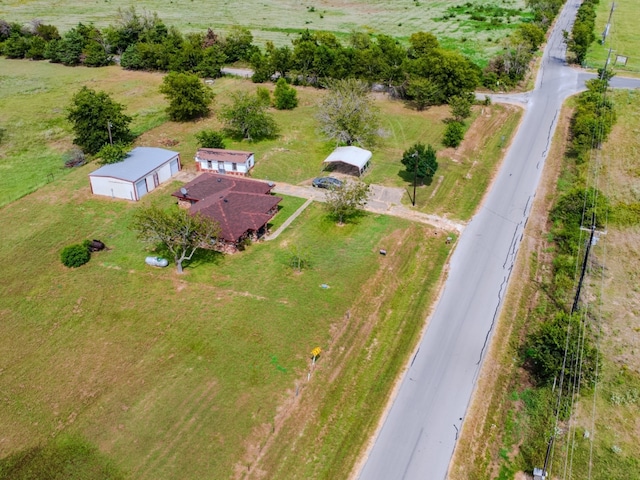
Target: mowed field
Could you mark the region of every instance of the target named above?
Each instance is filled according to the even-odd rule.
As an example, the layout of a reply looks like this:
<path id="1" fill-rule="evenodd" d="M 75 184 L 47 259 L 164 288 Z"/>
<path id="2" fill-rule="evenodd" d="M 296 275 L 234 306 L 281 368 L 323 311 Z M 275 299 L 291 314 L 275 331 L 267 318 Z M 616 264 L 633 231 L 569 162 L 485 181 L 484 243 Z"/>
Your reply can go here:
<path id="1" fill-rule="evenodd" d="M 3 169 L 0 258 L 5 268 L 0 290 L 0 478 L 31 478 L 17 467 L 61 463 L 65 478 L 106 478 L 97 473 L 106 461 L 112 478 L 228 478 L 279 470 L 278 478 L 345 478 L 374 425 L 394 380 L 412 348 L 436 293 L 452 245 L 443 241 L 448 233 L 390 217 L 368 214 L 341 228 L 328 219 L 319 204 L 309 208 L 275 241 L 256 244 L 237 255 L 202 254 L 189 263 L 183 276 L 143 264 L 148 251 L 129 227 L 136 204 L 91 196 L 87 176 L 97 165 L 63 170 L 62 153 L 71 147 L 72 135 L 63 115 L 72 96 L 83 84 L 110 93 L 133 116 L 138 145 L 159 146 L 176 141 L 187 171 L 194 171 L 195 133 L 205 128 L 221 128 L 215 116 L 183 124 L 165 121 L 165 102 L 157 90 L 163 75 L 125 71 L 115 67 L 91 69 L 0 59 L 3 125 L 7 128 L 0 161 Z M 438 146 L 448 112 L 444 107 L 416 113 L 399 102 L 378 98 L 385 134 L 374 153 L 374 165 L 366 180 L 396 186 L 410 186 L 399 160 L 403 150 L 417 141 L 434 144 L 440 151 L 440 176 L 431 185 L 418 188 L 418 205 L 422 211 L 441 211 L 456 219 L 467 219 L 485 189 L 518 120 L 520 112 L 498 106 L 476 107 L 468 138 L 483 138 L 488 148 L 481 154 L 469 142 L 452 152 Z M 273 112 L 282 132 L 276 140 L 254 144 L 230 143 L 229 147 L 255 150 L 257 161 L 254 177 L 305 184 L 319 172 L 322 160 L 334 146 L 317 135 L 314 114 L 321 90 L 299 89 L 301 106 L 290 112 Z M 110 247 L 79 269 L 65 269 L 58 259 L 63 246 L 93 238 L 99 238 Z M 249 81 L 226 78 L 215 82 L 216 106 L 227 101 L 228 91 L 257 88 Z M 182 184 L 174 181 L 144 198 L 142 204 L 158 202 L 168 208 L 175 204 L 169 194 Z M 276 227 L 303 202 L 287 197 L 273 223 Z M 290 268 L 291 251 L 304 251 L 310 265 L 299 274 Z M 324 350 L 309 379 L 310 350 L 318 345 Z M 305 432 L 298 442 L 289 441 Z"/>
<path id="2" fill-rule="evenodd" d="M 588 67 L 596 69 L 603 67 L 611 48 L 611 64 L 616 72 L 621 75 L 629 74 L 640 75 L 640 37 L 637 30 L 637 21 L 640 11 L 638 4 L 633 0 L 621 0 L 615 2 L 615 7 L 611 21 L 609 33 L 604 44 L 600 42 L 611 12 L 612 2 L 601 1 L 598 5 L 595 31 L 598 40 L 590 47 L 586 61 Z M 623 56 L 627 58 L 626 65 L 616 61 L 618 56 Z"/>
<path id="3" fill-rule="evenodd" d="M 357 223 L 338 228 L 317 206 L 310 209 L 278 241 L 254 245 L 245 252 L 234 256 L 204 255 L 189 263 L 186 276 L 177 276 L 173 268 L 158 271 L 144 265 L 145 250 L 128 226 L 135 204 L 91 197 L 86 188 L 86 174 L 91 167 L 85 167 L 0 210 L 3 234 L 0 256 L 5 267 L 0 296 L 0 403 L 0 458 L 49 442 L 60 435 L 80 436 L 99 448 L 127 478 L 229 478 L 260 426 L 273 424 L 280 402 L 294 395 L 296 384 L 305 385 L 311 349 L 320 345 L 331 359 L 332 326 L 336 328 L 369 279 L 386 265 L 377 250 L 393 232 L 407 229 L 408 223 L 385 216 L 363 216 Z M 428 238 L 429 263 L 435 272 L 441 269 L 450 247 L 426 227 L 412 228 L 402 243 L 387 246 L 402 259 Z M 88 238 L 101 238 L 111 249 L 94 255 L 90 263 L 76 270 L 67 269 L 58 262 L 61 247 Z M 311 267 L 298 274 L 289 267 L 289 246 L 293 243 L 308 253 Z M 172 184 L 145 199 L 168 204 Z M 430 294 L 436 282 L 421 285 L 419 296 Z M 401 274 L 391 269 L 390 279 Z"/>
<path id="4" fill-rule="evenodd" d="M 433 33 L 445 44 L 458 49 L 483 62 L 501 48 L 500 42 L 521 19 L 526 17 L 523 0 L 500 0 L 482 1 L 478 0 L 451 2 L 439 0 L 396 0 L 391 2 L 380 0 L 322 0 L 307 2 L 291 0 L 273 0 L 268 2 L 257 0 L 234 1 L 230 0 L 192 0 L 188 2 L 165 0 L 144 0 L 133 3 L 128 0 L 78 2 L 71 0 L 59 0 L 54 3 L 44 0 L 6 0 L 0 3 L 0 18 L 10 21 L 27 22 L 36 18 L 55 25 L 64 32 L 78 23 L 95 23 L 99 28 L 114 23 L 118 8 L 128 8 L 133 4 L 139 12 L 157 12 L 167 25 L 175 26 L 184 32 L 203 31 L 210 27 L 217 32 L 224 32 L 234 25 L 241 25 L 251 30 L 258 45 L 263 46 L 265 41 L 270 40 L 279 45 L 289 44 L 296 35 L 306 29 L 331 32 L 344 39 L 353 30 L 387 34 L 404 41 L 414 32 L 425 31 Z M 473 12 L 479 15 L 472 19 Z"/>

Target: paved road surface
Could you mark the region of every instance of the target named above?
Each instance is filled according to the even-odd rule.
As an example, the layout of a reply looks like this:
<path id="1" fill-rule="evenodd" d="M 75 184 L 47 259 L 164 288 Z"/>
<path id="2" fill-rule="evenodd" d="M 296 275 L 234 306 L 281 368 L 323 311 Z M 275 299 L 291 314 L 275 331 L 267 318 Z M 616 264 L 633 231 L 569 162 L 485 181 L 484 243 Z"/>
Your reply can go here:
<path id="1" fill-rule="evenodd" d="M 393 402 L 359 475 L 360 480 L 445 479 L 450 461 L 505 292 L 552 137 L 563 100 L 584 88 L 584 80 L 592 77 L 566 65 L 562 30 L 569 30 L 580 1 L 569 0 L 559 17 L 546 48 L 534 91 L 518 96 L 516 100 L 526 105 L 525 115 L 494 184 L 484 203 L 464 231 L 451 260 L 450 271 L 445 288 L 416 354 L 405 373 Z M 627 80 L 617 79 L 612 84 L 619 86 Z M 629 81 L 627 87 L 636 86 L 637 82 Z"/>

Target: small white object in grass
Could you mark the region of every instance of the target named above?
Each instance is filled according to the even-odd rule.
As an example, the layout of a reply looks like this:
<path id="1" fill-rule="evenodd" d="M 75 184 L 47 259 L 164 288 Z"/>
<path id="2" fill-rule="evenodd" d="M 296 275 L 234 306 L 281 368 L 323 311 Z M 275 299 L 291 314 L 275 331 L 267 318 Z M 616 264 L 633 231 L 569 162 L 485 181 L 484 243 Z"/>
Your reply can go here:
<path id="1" fill-rule="evenodd" d="M 321 284 L 321 288 L 326 289 L 330 288 L 329 285 L 325 284 Z"/>

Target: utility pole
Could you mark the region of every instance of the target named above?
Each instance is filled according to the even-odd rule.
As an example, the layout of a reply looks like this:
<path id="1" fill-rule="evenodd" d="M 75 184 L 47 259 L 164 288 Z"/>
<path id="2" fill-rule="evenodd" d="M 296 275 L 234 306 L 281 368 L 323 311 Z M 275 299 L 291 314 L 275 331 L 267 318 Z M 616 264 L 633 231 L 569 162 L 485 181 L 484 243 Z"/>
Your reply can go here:
<path id="1" fill-rule="evenodd" d="M 610 28 L 611 19 L 615 8 L 615 2 L 613 2 L 611 8 L 610 13 L 605 29 L 602 34 L 602 44 L 604 44 L 608 35 Z"/>
<path id="2" fill-rule="evenodd" d="M 111 125 L 112 127 L 110 120 L 108 120 L 107 123 L 108 132 L 109 136 L 109 141 L 111 146 L 113 146 L 112 134 L 111 129 Z"/>
<path id="3" fill-rule="evenodd" d="M 574 299 L 573 305 L 571 311 L 572 314 L 576 312 L 578 308 L 578 304 L 580 296 L 582 286 L 586 270 L 589 255 L 594 236 L 595 230 L 595 221 L 592 221 L 592 224 L 590 228 L 590 236 L 586 248 L 579 281 Z"/>
<path id="4" fill-rule="evenodd" d="M 415 158 L 414 171 L 414 179 L 412 205 L 415 206 L 416 194 L 417 173 L 418 168 L 419 156 L 417 151 L 412 154 L 413 155 L 411 156 Z"/>

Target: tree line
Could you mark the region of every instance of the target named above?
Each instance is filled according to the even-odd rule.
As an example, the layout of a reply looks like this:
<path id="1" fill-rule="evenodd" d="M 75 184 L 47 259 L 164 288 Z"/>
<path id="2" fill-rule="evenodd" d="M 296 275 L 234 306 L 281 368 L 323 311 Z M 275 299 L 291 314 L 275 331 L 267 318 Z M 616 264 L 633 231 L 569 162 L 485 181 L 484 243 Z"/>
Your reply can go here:
<path id="1" fill-rule="evenodd" d="M 406 46 L 390 36 L 382 34 L 373 35 L 359 31 L 351 32 L 345 45 L 333 33 L 305 31 L 292 40 L 291 45 L 278 47 L 269 41 L 263 50 L 253 43 L 253 36 L 247 28 L 234 25 L 224 37 L 209 29 L 205 32 L 183 34 L 174 27 L 168 26 L 154 13 L 139 14 L 134 7 L 117 10 L 115 23 L 101 30 L 91 24 L 79 24 L 62 35 L 55 26 L 36 21 L 23 25 L 0 20 L 0 54 L 10 58 L 44 59 L 70 66 L 81 65 L 96 67 L 112 64 L 117 60 L 125 69 L 190 73 L 203 77 L 219 77 L 223 66 L 240 61 L 252 65 L 253 81 L 259 83 L 286 77 L 290 82 L 324 87 L 327 79 L 338 80 L 352 78 L 383 85 L 390 92 L 413 103 L 419 109 L 433 105 L 447 103 L 450 98 L 473 91 L 479 84 L 494 89 L 513 86 L 524 78 L 533 55 L 544 40 L 546 32 L 565 0 L 527 0 L 526 4 L 533 14 L 532 22 L 519 24 L 504 42 L 503 51 L 491 60 L 484 70 L 460 53 L 443 48 L 433 34 L 426 32 L 413 33 Z"/>

